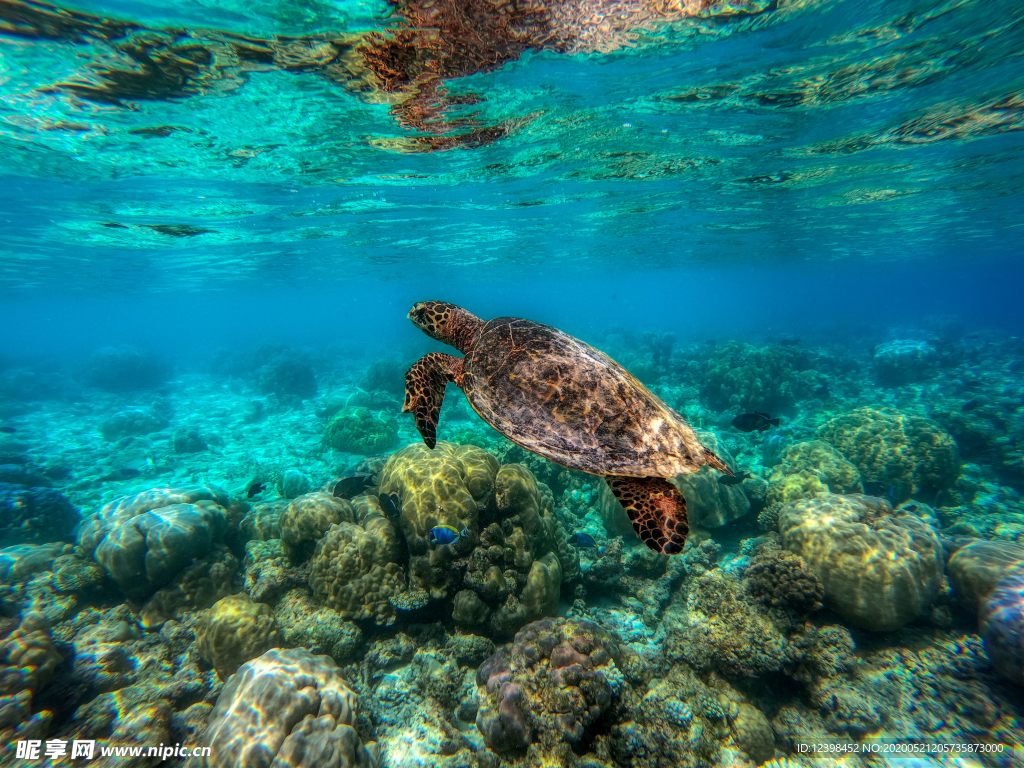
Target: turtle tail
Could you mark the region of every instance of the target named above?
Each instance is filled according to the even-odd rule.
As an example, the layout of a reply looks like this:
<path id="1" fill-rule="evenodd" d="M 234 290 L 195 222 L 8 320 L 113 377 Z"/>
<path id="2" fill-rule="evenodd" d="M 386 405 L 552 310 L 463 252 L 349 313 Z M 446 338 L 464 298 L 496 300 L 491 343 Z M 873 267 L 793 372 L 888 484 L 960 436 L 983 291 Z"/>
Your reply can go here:
<path id="1" fill-rule="evenodd" d="M 720 471 L 732 476 L 734 473 L 723 460 L 718 457 L 715 453 L 704 447 L 705 463 L 712 468 Z"/>
<path id="2" fill-rule="evenodd" d="M 433 449 L 437 441 L 436 431 L 447 383 L 452 382 L 462 386 L 463 359 L 437 352 L 427 354 L 415 363 L 406 373 L 406 390 L 403 413 L 413 413 L 417 428 L 428 448 Z"/>

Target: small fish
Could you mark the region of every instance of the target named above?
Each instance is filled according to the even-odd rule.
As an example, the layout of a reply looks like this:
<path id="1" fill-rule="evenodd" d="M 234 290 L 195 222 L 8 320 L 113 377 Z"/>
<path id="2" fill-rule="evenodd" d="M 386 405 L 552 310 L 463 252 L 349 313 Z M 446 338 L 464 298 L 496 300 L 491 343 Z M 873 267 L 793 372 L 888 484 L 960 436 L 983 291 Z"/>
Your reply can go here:
<path id="1" fill-rule="evenodd" d="M 141 474 L 140 470 L 130 467 L 126 467 L 115 470 L 101 479 L 102 482 L 124 480 L 139 476 Z"/>
<path id="2" fill-rule="evenodd" d="M 593 536 L 589 534 L 580 532 L 576 532 L 569 537 L 568 543 L 579 547 L 588 548 L 593 548 L 597 547 L 597 543 Z"/>
<path id="3" fill-rule="evenodd" d="M 0 429 L 0 433 L 9 434 L 13 434 L 17 431 L 14 427 L 6 426 L 2 426 Z"/>
<path id="4" fill-rule="evenodd" d="M 901 510 L 913 513 L 916 512 L 919 508 L 917 504 L 910 504 L 901 508 Z"/>
<path id="5" fill-rule="evenodd" d="M 756 412 L 742 414 L 734 418 L 731 423 L 735 427 L 743 432 L 751 432 L 755 431 L 762 432 L 766 431 L 771 426 L 778 427 L 780 422 L 778 418 L 772 419 L 770 415 L 766 413 L 761 413 Z"/>
<path id="6" fill-rule="evenodd" d="M 382 510 L 389 520 L 395 520 L 399 517 L 401 510 L 401 500 L 397 493 L 379 494 L 378 500 Z"/>
<path id="7" fill-rule="evenodd" d="M 358 475 L 342 479 L 337 482 L 333 490 L 333 495 L 336 497 L 349 500 L 362 492 L 364 488 L 372 486 L 376 484 L 376 478 L 372 475 Z"/>
<path id="8" fill-rule="evenodd" d="M 739 474 L 731 476 L 722 474 L 717 479 L 717 483 L 730 486 L 737 485 L 752 477 L 752 473 L 744 471 Z"/>
<path id="9" fill-rule="evenodd" d="M 252 484 L 247 490 L 246 496 L 250 499 L 266 490 L 267 484 L 266 482 L 258 482 Z"/>
<path id="10" fill-rule="evenodd" d="M 440 525 L 430 529 L 428 541 L 431 545 L 449 545 L 455 543 L 461 538 L 467 538 L 469 535 L 468 529 L 464 526 L 460 532 L 453 527 L 448 525 Z"/>

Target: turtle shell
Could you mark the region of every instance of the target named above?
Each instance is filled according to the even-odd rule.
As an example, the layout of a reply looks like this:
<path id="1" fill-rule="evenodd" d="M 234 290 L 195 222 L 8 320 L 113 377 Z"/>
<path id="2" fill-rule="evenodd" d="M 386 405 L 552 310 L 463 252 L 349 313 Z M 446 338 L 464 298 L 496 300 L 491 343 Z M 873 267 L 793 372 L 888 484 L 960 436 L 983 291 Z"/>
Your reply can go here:
<path id="1" fill-rule="evenodd" d="M 485 323 L 465 357 L 463 387 L 469 403 L 484 420 L 515 443 L 564 466 L 596 474 L 641 477 L 668 477 L 695 471 L 708 461 L 692 427 L 625 369 L 602 352 L 554 328 L 519 318 L 498 318 Z"/>

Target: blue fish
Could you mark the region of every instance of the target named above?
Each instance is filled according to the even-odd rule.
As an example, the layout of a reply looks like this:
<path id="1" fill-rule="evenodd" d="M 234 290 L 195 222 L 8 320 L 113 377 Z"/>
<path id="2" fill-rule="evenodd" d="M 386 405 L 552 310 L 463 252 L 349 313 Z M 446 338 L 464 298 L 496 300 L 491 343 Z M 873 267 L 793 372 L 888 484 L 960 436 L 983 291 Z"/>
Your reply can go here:
<path id="1" fill-rule="evenodd" d="M 433 545 L 449 545 L 454 543 L 461 538 L 467 538 L 469 535 L 468 529 L 464 526 L 460 532 L 453 527 L 448 525 L 440 525 L 430 529 L 428 542 Z"/>
<path id="2" fill-rule="evenodd" d="M 597 546 L 597 543 L 593 536 L 586 533 L 577 532 L 571 535 L 568 540 L 568 543 L 580 547 L 589 548 L 593 548 Z"/>

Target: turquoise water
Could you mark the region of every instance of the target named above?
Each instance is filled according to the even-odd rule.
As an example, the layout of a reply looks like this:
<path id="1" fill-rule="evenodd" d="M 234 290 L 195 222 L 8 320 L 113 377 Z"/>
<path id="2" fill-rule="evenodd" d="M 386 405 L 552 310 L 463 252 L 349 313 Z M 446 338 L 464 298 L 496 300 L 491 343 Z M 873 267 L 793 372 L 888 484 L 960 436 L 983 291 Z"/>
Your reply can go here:
<path id="1" fill-rule="evenodd" d="M 1019 302 L 1024 125 L 1024 5 L 1004 1 L 476 2 L 84 2 L 70 6 L 0 1 L 0 765 L 534 768 L 1024 766 L 1024 313 Z M 409 321 L 410 307 L 427 299 L 451 302 L 470 312 L 456 329 Z M 431 351 L 419 371 L 421 410 L 405 414 L 406 372 Z M 444 391 L 434 449 L 428 400 Z"/>

